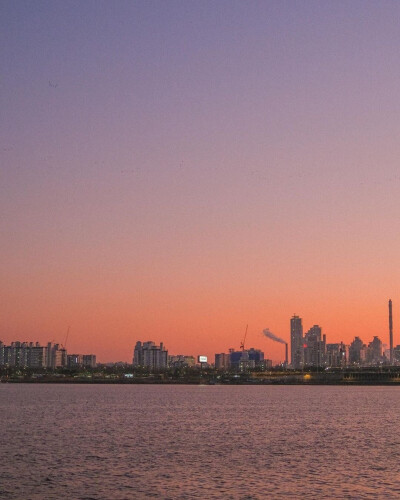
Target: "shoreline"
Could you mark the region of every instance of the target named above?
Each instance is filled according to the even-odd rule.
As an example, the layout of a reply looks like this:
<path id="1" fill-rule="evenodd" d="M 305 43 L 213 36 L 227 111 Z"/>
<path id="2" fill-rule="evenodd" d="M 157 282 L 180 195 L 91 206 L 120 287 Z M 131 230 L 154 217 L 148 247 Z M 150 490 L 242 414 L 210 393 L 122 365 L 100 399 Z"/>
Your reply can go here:
<path id="1" fill-rule="evenodd" d="M 343 386 L 347 387 L 356 386 L 400 386 L 400 380 L 385 380 L 379 379 L 371 380 L 347 380 L 325 381 L 318 380 L 312 381 L 290 380 L 269 380 L 255 381 L 251 380 L 235 381 L 195 381 L 185 380 L 179 381 L 167 380 L 154 380 L 150 381 L 142 380 L 131 381 L 102 379 L 101 380 L 54 378 L 42 380 L 22 379 L 16 379 L 0 380 L 0 385 L 5 384 L 48 384 L 52 385 L 56 384 L 69 385 L 181 385 L 234 386 L 296 386 Z"/>

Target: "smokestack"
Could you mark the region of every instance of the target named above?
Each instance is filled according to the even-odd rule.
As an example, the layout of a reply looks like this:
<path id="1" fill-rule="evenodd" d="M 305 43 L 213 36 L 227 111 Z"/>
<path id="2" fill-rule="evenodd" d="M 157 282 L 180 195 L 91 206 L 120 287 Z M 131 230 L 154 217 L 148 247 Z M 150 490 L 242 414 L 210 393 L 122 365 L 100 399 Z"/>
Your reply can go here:
<path id="1" fill-rule="evenodd" d="M 390 365 L 393 365 L 393 330 L 392 311 L 392 301 L 393 300 L 389 299 L 389 330 L 390 350 Z"/>
<path id="2" fill-rule="evenodd" d="M 285 365 L 287 368 L 288 364 L 288 343 L 285 343 Z"/>

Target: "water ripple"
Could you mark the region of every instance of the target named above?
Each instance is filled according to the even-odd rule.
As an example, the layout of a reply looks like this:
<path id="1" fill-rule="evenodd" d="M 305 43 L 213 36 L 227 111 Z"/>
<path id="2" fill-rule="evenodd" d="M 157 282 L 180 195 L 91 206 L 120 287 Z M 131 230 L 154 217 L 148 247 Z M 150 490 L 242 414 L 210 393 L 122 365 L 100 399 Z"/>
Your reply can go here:
<path id="1" fill-rule="evenodd" d="M 398 486 L 400 445 L 397 429 L 397 417 L 400 413 L 400 389 L 384 387 L 220 386 L 200 387 L 192 386 L 125 386 L 0 384 L 0 420 L 2 424 L 2 444 L 0 448 L 0 497 L 5 500 L 28 498 L 32 500 L 70 498 L 83 500 L 170 499 L 211 499 L 256 500 L 268 497 L 279 499 L 312 499 L 345 498 L 349 499 L 400 498 L 400 490 Z"/>

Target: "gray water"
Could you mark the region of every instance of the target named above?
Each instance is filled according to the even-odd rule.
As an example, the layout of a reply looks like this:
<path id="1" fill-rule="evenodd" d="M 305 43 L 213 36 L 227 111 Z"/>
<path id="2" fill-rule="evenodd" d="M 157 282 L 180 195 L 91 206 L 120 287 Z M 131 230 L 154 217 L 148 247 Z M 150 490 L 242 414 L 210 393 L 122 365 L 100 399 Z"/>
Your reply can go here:
<path id="1" fill-rule="evenodd" d="M 0 384 L 0 499 L 130 499 L 153 498 L 173 499 L 210 498 L 255 499 L 270 498 L 400 498 L 400 437 L 399 432 L 400 388 L 380 387 L 229 386 L 53 385 Z"/>

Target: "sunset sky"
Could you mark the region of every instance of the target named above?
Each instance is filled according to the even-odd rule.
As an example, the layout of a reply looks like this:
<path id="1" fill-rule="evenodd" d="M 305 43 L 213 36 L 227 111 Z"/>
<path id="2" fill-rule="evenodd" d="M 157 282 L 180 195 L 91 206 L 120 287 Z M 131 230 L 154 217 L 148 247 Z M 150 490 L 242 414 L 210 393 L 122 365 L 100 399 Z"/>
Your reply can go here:
<path id="1" fill-rule="evenodd" d="M 264 327 L 288 341 L 292 314 L 301 315 L 305 330 L 319 323 L 329 342 L 350 341 L 358 334 L 367 344 L 375 334 L 388 343 L 387 300 L 393 299 L 394 345 L 400 344 L 400 3 L 396 1 L 143 1 L 2 1 L 0 5 L 1 109 L 0 176 L 1 250 L 0 341 L 63 341 L 69 324 L 68 352 L 96 353 L 99 361 L 131 361 L 135 341 L 163 341 L 171 354 L 213 355 L 239 346 L 248 323 L 247 347 L 261 348 L 274 362 L 284 359 L 284 346 L 262 337 Z"/>

